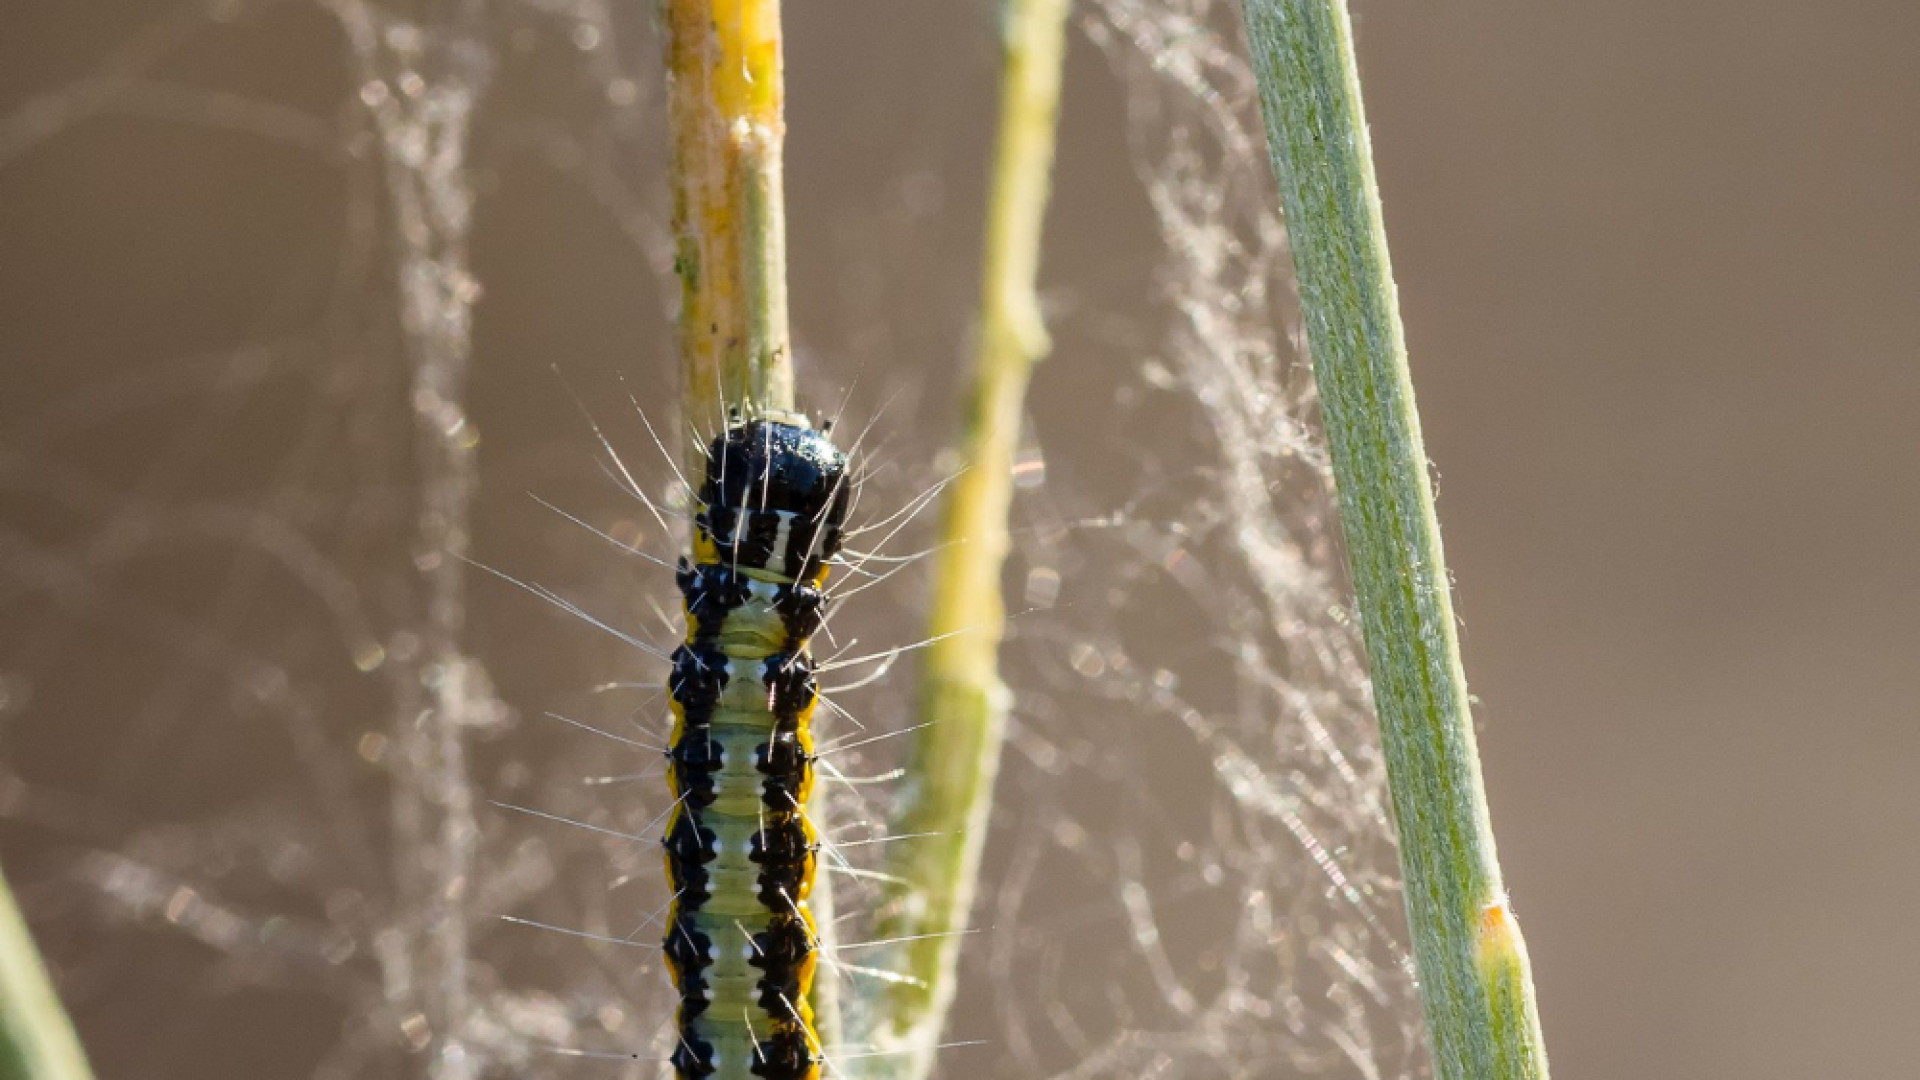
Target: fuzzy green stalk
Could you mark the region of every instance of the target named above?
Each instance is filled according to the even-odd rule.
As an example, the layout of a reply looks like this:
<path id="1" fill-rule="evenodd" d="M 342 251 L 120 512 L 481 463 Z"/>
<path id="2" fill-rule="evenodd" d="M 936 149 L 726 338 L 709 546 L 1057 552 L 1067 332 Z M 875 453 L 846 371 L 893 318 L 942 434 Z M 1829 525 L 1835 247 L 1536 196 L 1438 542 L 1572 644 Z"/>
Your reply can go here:
<path id="1" fill-rule="evenodd" d="M 1013 466 L 1031 368 L 1049 349 L 1035 288 L 1054 151 L 1068 0 L 1009 0 L 1004 12 L 1001 104 L 989 199 L 975 373 L 961 434 L 958 475 L 943 502 L 942 546 L 933 557 L 933 583 L 917 717 L 923 726 L 912 748 L 896 830 L 917 837 L 891 846 L 884 869 L 894 882 L 879 913 L 876 937 L 899 942 L 881 964 L 915 980 L 888 984 L 880 1001 L 876 1050 L 898 1054 L 874 1058 L 889 1076 L 917 1079 L 928 1074 L 955 989 L 955 969 L 975 890 L 1010 698 L 997 673 L 1005 617 L 1001 578 L 1006 553 Z"/>
<path id="2" fill-rule="evenodd" d="M 1437 1075 L 1442 1080 L 1546 1080 L 1548 1069 L 1525 948 L 1503 887 L 1482 782 L 1444 561 L 1382 219 L 1345 0 L 1244 0 L 1244 12 L 1276 180 L 1280 189 L 1342 513 L 1342 524 L 1369 660 L 1398 832 L 1407 909 Z"/>
<path id="3" fill-rule="evenodd" d="M 0 1080 L 91 1080 L 92 1075 L 80 1043 L 56 993 L 23 918 L 4 879 L 0 877 Z"/>

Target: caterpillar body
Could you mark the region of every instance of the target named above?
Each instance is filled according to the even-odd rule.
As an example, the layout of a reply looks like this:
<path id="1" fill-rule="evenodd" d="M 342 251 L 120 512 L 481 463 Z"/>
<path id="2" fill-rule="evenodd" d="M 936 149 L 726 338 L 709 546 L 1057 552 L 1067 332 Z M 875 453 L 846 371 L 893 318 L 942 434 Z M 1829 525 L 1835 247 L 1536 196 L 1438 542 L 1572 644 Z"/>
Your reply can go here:
<path id="1" fill-rule="evenodd" d="M 839 549 L 848 502 L 846 456 L 800 416 L 778 413 L 729 425 L 706 449 L 705 474 L 696 496 L 692 554 L 680 561 L 676 579 L 684 600 L 688 636 L 674 653 L 668 686 L 674 723 L 667 770 L 676 802 L 663 840 L 672 901 L 664 950 L 678 995 L 678 1045 L 671 1060 L 679 1080 L 818 1080 L 823 1062 L 808 1000 L 817 959 L 817 933 L 807 902 L 814 883 L 818 837 L 803 811 L 814 781 L 811 721 L 819 695 L 808 642 L 825 618 L 827 563 Z"/>

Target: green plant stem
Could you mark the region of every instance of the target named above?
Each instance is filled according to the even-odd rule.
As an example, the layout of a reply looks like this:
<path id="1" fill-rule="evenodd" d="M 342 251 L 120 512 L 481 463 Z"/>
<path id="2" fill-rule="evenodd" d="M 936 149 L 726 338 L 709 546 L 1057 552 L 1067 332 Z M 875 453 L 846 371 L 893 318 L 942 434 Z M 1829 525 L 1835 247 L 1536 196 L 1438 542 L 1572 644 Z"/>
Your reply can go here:
<path id="1" fill-rule="evenodd" d="M 1005 630 L 1001 575 L 1008 546 L 1007 519 L 1012 497 L 1012 470 L 1031 367 L 1049 348 L 1036 293 L 1040 244 L 1053 160 L 1068 0 L 1009 0 L 1004 10 L 1004 61 L 997 141 L 990 185 L 976 369 L 961 437 L 959 474 L 943 504 L 942 546 L 933 558 L 933 584 L 918 708 L 919 731 L 904 782 L 896 831 L 918 837 L 891 846 L 884 870 L 897 880 L 881 910 L 875 935 L 882 940 L 909 938 L 887 957 L 885 965 L 917 979 L 885 987 L 876 1048 L 898 1056 L 874 1058 L 894 1077 L 926 1076 L 955 990 L 955 967 L 975 890 L 1009 699 L 998 673 L 997 651 Z"/>
<path id="2" fill-rule="evenodd" d="M 710 435 L 727 422 L 726 409 L 735 408 L 749 415 L 793 408 L 793 381 L 788 321 L 783 181 L 784 79 L 779 0 L 661 0 L 666 29 L 676 269 L 683 283 L 679 330 L 686 407 L 694 429 Z M 703 449 L 697 436 L 691 448 L 696 460 Z"/>
<path id="3" fill-rule="evenodd" d="M 1342 512 L 1342 523 L 1369 659 L 1398 832 L 1407 908 L 1437 1074 L 1443 1080 L 1543 1080 L 1549 1075 L 1525 948 L 1503 889 L 1482 782 L 1443 556 L 1385 237 L 1345 0 L 1244 0 L 1245 16 L 1276 179 L 1280 188 Z"/>
<path id="4" fill-rule="evenodd" d="M 0 879 L 0 1080 L 90 1080 L 92 1074 L 71 1023 L 63 1009 L 22 916 L 4 879 Z"/>

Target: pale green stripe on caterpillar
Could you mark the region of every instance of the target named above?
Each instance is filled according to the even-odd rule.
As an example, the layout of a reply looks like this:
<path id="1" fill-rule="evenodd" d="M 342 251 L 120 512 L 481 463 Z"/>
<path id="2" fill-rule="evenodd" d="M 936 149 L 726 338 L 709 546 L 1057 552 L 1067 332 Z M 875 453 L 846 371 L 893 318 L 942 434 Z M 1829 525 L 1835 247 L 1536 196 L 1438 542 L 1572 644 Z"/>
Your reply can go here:
<path id="1" fill-rule="evenodd" d="M 681 1080 L 818 1080 L 823 1060 L 808 1001 L 819 946 L 807 899 L 814 885 L 818 837 L 802 811 L 814 781 L 811 723 L 819 694 L 807 642 L 824 619 L 826 564 L 838 551 L 849 498 L 846 456 L 801 417 L 775 414 L 731 425 L 710 444 L 695 509 L 693 550 L 677 572 L 687 619 L 687 641 L 674 652 L 669 688 L 674 719 L 669 774 L 676 802 L 665 836 L 667 874 L 674 896 L 664 949 L 680 998 L 674 1067 Z"/>

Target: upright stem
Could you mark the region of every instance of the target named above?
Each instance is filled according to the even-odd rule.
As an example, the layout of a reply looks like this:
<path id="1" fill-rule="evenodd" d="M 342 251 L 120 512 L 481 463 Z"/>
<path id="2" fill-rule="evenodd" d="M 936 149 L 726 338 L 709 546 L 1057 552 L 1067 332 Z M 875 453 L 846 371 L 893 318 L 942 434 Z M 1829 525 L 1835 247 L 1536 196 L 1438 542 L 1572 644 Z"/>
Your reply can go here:
<path id="1" fill-rule="evenodd" d="M 679 327 L 686 407 L 696 429 L 710 434 L 726 421 L 728 407 L 748 413 L 791 409 L 793 398 L 786 283 L 785 221 L 782 170 L 784 89 L 779 0 L 664 0 L 668 47 L 677 272 L 683 284 Z"/>
<path id="2" fill-rule="evenodd" d="M 676 271 L 683 285 L 679 332 L 690 476 L 704 472 L 706 440 L 728 423 L 731 409 L 748 416 L 792 409 L 795 402 L 788 317 L 783 176 L 784 80 L 779 0 L 662 0 L 667 39 Z M 830 1051 L 839 1040 L 840 1015 L 838 971 L 823 964 L 809 995 L 818 1037 Z M 812 905 L 824 949 L 831 954 L 835 933 L 832 887 L 825 880 L 814 891 Z M 825 822 L 827 785 L 820 784 L 806 807 L 815 822 Z"/>
<path id="3" fill-rule="evenodd" d="M 85 1055 L 32 940 L 31 935 L 4 879 L 0 879 L 0 1080 L 92 1080 Z"/>
<path id="4" fill-rule="evenodd" d="M 1502 884 L 1482 782 L 1438 527 L 1395 294 L 1345 0 L 1243 0 L 1275 174 L 1281 192 L 1342 512 L 1342 522 L 1370 665 L 1399 837 L 1407 907 L 1438 1076 L 1443 1080 L 1546 1080 L 1547 1064 L 1525 947 Z"/>
<path id="5" fill-rule="evenodd" d="M 989 202 L 976 371 L 962 437 L 962 472 L 948 493 L 934 580 L 917 719 L 926 726 L 914 743 L 896 826 L 901 833 L 930 835 L 891 846 L 886 870 L 898 882 L 881 911 L 877 937 L 914 939 L 897 946 L 887 965 L 918 979 L 886 986 L 876 1038 L 881 1050 L 900 1050 L 899 1056 L 877 1058 L 894 1076 L 918 1078 L 928 1073 L 955 987 L 954 971 L 975 888 L 1008 704 L 996 661 L 1004 623 L 1001 576 L 1008 543 L 1007 520 L 1012 494 L 1012 470 L 1031 367 L 1049 348 L 1035 290 L 1042 228 L 1050 187 L 1068 0 L 1009 0 L 1005 12 L 1002 96 Z"/>

